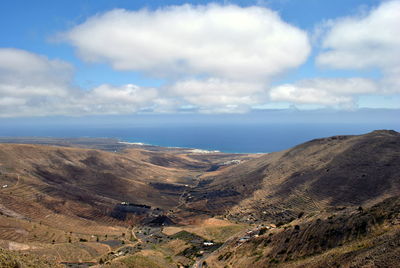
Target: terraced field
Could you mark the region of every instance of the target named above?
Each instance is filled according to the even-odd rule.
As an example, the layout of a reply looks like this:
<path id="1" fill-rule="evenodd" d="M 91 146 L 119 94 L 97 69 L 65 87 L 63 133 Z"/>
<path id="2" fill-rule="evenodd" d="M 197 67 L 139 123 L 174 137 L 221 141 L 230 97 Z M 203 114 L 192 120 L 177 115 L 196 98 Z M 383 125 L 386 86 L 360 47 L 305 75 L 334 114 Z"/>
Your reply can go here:
<path id="1" fill-rule="evenodd" d="M 45 257 L 55 262 L 93 262 L 109 258 L 110 253 L 122 245 L 133 245 L 137 243 L 131 235 L 131 226 L 140 223 L 147 215 L 129 214 L 122 220 L 113 216 L 112 212 L 118 204 L 125 202 L 147 205 L 165 212 L 182 205 L 180 198 L 187 188 L 195 185 L 198 181 L 194 180 L 212 165 L 218 164 L 215 154 L 212 161 L 198 160 L 177 151 L 168 152 L 148 151 L 141 149 L 130 149 L 124 152 L 114 153 L 92 150 L 49 146 L 0 144 L 0 239 L 2 247 L 9 250 L 20 250 Z M 221 154 L 221 162 L 231 158 Z M 117 241 L 118 247 L 110 247 L 112 241 Z M 174 219 L 179 221 L 179 216 L 172 215 Z M 230 157 L 248 157 L 238 155 Z"/>
<path id="2" fill-rule="evenodd" d="M 362 205 L 369 206 L 381 201 L 387 197 L 400 195 L 400 134 L 394 131 L 375 131 L 364 135 L 354 136 L 337 136 L 314 140 L 284 151 L 268 154 L 255 159 L 244 162 L 221 171 L 213 176 L 209 176 L 190 193 L 192 198 L 187 200 L 187 208 L 199 211 L 225 215 L 234 221 L 251 222 L 273 221 L 276 223 L 296 218 L 299 213 L 317 213 L 323 209 L 331 207 L 352 206 Z"/>

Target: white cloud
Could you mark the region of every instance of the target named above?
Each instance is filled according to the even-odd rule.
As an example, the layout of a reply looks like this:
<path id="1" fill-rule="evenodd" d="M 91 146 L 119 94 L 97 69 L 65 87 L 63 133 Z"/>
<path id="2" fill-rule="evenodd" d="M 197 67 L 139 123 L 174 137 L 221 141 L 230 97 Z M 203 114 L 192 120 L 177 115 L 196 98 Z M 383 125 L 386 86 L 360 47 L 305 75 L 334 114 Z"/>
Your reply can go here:
<path id="1" fill-rule="evenodd" d="M 308 56 L 310 49 L 307 34 L 303 31 L 282 21 L 276 13 L 268 9 L 260 7 L 241 7 L 233 5 L 223 6 L 212 4 L 205 6 L 194 6 L 190 5 L 176 6 L 151 11 L 147 10 L 129 11 L 120 9 L 114 10 L 92 17 L 63 35 L 63 38 L 75 46 L 83 59 L 92 62 L 108 62 L 117 70 L 127 70 L 142 71 L 158 76 L 206 75 L 228 79 L 263 80 L 298 66 L 304 62 Z"/>
<path id="2" fill-rule="evenodd" d="M 65 96 L 67 93 L 65 89 L 69 84 L 72 78 L 72 73 L 73 69 L 71 65 L 62 61 L 54 60 L 50 60 L 43 56 L 38 55 L 22 50 L 10 48 L 0 48 L 0 96 L 15 97 L 26 96 L 28 95 L 32 97 L 37 96 L 46 96 L 50 97 L 55 96 Z"/>
<path id="3" fill-rule="evenodd" d="M 382 71 L 383 77 L 377 80 L 362 78 L 319 78 L 303 80 L 293 84 L 286 84 L 275 87 L 270 90 L 269 95 L 271 101 L 289 102 L 294 104 L 319 105 L 347 108 L 356 106 L 358 97 L 376 94 L 390 94 L 400 91 L 400 1 L 386 1 L 376 8 L 357 16 L 348 17 L 326 22 L 322 27 L 317 27 L 316 34 L 318 38 L 322 38 L 322 51 L 315 60 L 318 65 L 335 69 L 353 70 L 376 69 Z"/>
<path id="4" fill-rule="evenodd" d="M 245 82 L 219 79 L 217 78 L 210 78 L 205 80 L 188 79 L 188 80 L 179 81 L 168 88 L 170 95 L 182 98 L 184 102 L 195 107 L 201 112 L 211 113 L 212 112 L 224 113 L 231 112 L 246 112 L 254 105 L 258 104 L 266 99 L 266 94 L 263 87 L 263 84 L 255 82 Z"/>
<path id="5" fill-rule="evenodd" d="M 72 66 L 64 62 L 56 60 L 50 60 L 43 56 L 38 55 L 22 50 L 10 48 L 0 48 L 0 116 L 26 116 L 39 114 L 54 102 L 55 99 L 62 99 L 67 98 L 76 93 L 70 84 L 73 69 Z"/>
<path id="6" fill-rule="evenodd" d="M 241 7 L 233 5 L 224 5 L 211 4 L 204 6 L 185 5 L 168 7 L 152 11 L 148 10 L 130 11 L 118 9 L 94 16 L 63 34 L 62 38 L 76 47 L 80 57 L 89 62 L 107 62 L 116 70 L 127 70 L 143 72 L 151 76 L 167 78 L 168 84 L 159 89 L 159 97 L 154 102 L 154 111 L 178 110 L 182 107 L 187 107 L 200 112 L 244 112 L 267 99 L 265 89 L 272 78 L 292 68 L 299 67 L 307 58 L 311 50 L 306 32 L 284 22 L 277 13 L 262 7 Z"/>
<path id="7" fill-rule="evenodd" d="M 329 29 L 324 38 L 322 45 L 325 50 L 317 58 L 317 63 L 320 65 L 338 69 L 358 69 L 377 68 L 381 70 L 383 74 L 383 78 L 381 86 L 381 90 L 387 92 L 400 92 L 400 50 L 400 1 L 386 1 L 379 6 L 368 13 L 360 16 L 347 17 L 331 22 Z"/>
<path id="8" fill-rule="evenodd" d="M 103 114 L 118 114 L 139 112 L 142 109 L 153 108 L 159 96 L 157 89 L 140 87 L 130 84 L 118 87 L 107 85 L 101 85 L 91 90 L 86 91 L 72 86 L 72 80 L 73 68 L 68 64 L 62 61 L 52 60 L 42 56 L 22 50 L 16 49 L 8 49 L 0 48 L 0 117 L 27 116 L 64 115 Z"/>
<path id="9" fill-rule="evenodd" d="M 145 88 L 130 84 L 129 84 L 118 87 L 107 85 L 102 85 L 97 87 L 83 95 L 82 99 L 75 103 L 81 107 L 82 112 L 97 114 L 126 114 L 138 112 L 141 109 L 148 108 L 153 106 L 153 101 L 158 98 L 158 91 L 153 88 Z"/>
<path id="10" fill-rule="evenodd" d="M 245 112 L 256 106 L 261 106 L 269 102 L 288 102 L 296 104 L 350 107 L 356 105 L 357 97 L 374 94 L 400 92 L 400 11 L 400 1 L 387 1 L 363 15 L 339 19 L 331 22 L 321 35 L 323 51 L 317 56 L 317 64 L 330 68 L 354 70 L 376 68 L 384 75 L 379 81 L 363 78 L 315 78 L 269 88 L 269 82 L 281 74 L 304 63 L 310 52 L 309 38 L 305 32 L 282 21 L 277 13 L 262 7 L 239 7 L 234 5 L 176 6 L 151 11 L 147 10 L 131 11 L 118 9 L 94 16 L 63 34 L 62 38 L 76 47 L 80 57 L 89 62 L 105 62 L 117 70 L 138 71 L 154 77 L 165 77 L 166 84 L 158 88 L 148 88 L 130 84 L 118 86 L 103 84 L 87 91 L 73 85 L 73 67 L 66 62 L 50 59 L 27 51 L 9 48 L 0 48 L 0 116 L 72 115 L 95 114 L 125 114 L 141 112 L 159 112 L 194 111 L 208 113 Z"/>
<path id="11" fill-rule="evenodd" d="M 272 88 L 269 94 L 271 101 L 280 101 L 298 104 L 318 104 L 328 106 L 334 106 L 349 107 L 353 106 L 355 101 L 353 96 L 355 95 L 376 93 L 377 89 L 377 85 L 372 80 L 361 78 L 346 78 L 342 79 L 336 78 L 332 79 L 324 78 L 304 80 L 294 84 L 285 84 Z"/>
<path id="12" fill-rule="evenodd" d="M 145 103 L 154 98 L 158 96 L 157 90 L 153 89 L 145 89 L 132 84 L 128 84 L 120 87 L 115 87 L 108 85 L 102 85 L 94 89 L 90 93 L 91 97 L 99 100 L 100 102 L 104 100 L 120 103 L 134 103 L 132 102 L 141 103 Z"/>

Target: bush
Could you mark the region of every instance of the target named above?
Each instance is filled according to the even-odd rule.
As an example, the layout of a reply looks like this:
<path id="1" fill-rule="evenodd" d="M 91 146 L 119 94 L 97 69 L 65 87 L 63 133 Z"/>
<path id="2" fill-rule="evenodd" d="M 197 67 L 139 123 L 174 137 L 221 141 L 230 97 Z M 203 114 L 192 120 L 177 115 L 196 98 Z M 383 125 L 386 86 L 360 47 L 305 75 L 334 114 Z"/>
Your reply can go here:
<path id="1" fill-rule="evenodd" d="M 260 228 L 259 235 L 262 235 L 266 233 L 267 232 L 267 228 L 262 228 L 261 230 Z"/>
<path id="2" fill-rule="evenodd" d="M 279 263 L 279 260 L 278 260 L 274 258 L 273 257 L 270 261 L 270 263 Z"/>

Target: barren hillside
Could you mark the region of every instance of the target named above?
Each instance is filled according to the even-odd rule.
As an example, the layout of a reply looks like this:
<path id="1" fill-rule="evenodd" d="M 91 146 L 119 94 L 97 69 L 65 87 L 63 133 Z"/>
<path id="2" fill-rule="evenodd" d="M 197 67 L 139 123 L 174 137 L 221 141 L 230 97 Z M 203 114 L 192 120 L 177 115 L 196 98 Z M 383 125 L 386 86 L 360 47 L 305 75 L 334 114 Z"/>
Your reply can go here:
<path id="1" fill-rule="evenodd" d="M 365 205 L 373 204 L 382 200 L 387 197 L 400 195 L 400 134 L 394 131 L 381 130 L 358 136 L 335 136 L 311 141 L 282 152 L 273 153 L 231 167 L 214 176 L 205 177 L 196 190 L 192 192 L 189 207 L 211 213 L 224 213 L 234 219 L 255 221 L 268 220 L 280 221 L 289 219 L 301 212 L 318 211 L 325 208 L 338 206 Z"/>
<path id="2" fill-rule="evenodd" d="M 74 141 L 68 141 L 68 147 L 22 144 L 0 144 L 0 245 L 10 257 L 9 249 L 44 257 L 45 262 L 90 265 L 106 262 L 117 267 L 129 267 L 133 263 L 139 267 L 156 263 L 163 267 L 187 266 L 204 259 L 218 267 L 233 263 L 247 265 L 254 262 L 261 267 L 296 262 L 297 266 L 342 263 L 351 263 L 348 256 L 342 254 L 359 245 L 359 237 L 367 245 L 368 253 L 353 253 L 363 264 L 364 256 L 378 256 L 378 261 L 384 261 L 383 249 L 390 249 L 390 261 L 394 260 L 398 233 L 397 199 L 392 199 L 370 209 L 374 205 L 388 198 L 400 195 L 400 133 L 382 130 L 359 136 L 337 136 L 310 141 L 285 151 L 262 155 L 227 154 L 189 149 L 154 148 L 127 145 L 114 152 L 85 148 L 73 148 Z M 269 238 L 263 233 L 258 240 L 252 230 L 257 226 L 274 224 L 279 225 Z M 247 229 L 253 236 L 237 250 L 237 244 L 230 244 Z M 108 141 L 92 141 L 91 147 L 110 148 Z M 84 141 L 79 140 L 79 147 L 85 147 Z M 315 261 L 307 258 L 318 254 Z M 318 244 L 321 239 L 327 244 Z"/>
<path id="3" fill-rule="evenodd" d="M 334 213 L 299 219 L 290 224 L 271 229 L 261 228 L 254 236 L 243 242 L 239 240 L 233 240 L 222 249 L 203 260 L 203 267 L 300 267 L 398 267 L 400 260 L 400 201 L 398 197 L 387 199 L 368 209 L 359 209 L 333 212 Z"/>

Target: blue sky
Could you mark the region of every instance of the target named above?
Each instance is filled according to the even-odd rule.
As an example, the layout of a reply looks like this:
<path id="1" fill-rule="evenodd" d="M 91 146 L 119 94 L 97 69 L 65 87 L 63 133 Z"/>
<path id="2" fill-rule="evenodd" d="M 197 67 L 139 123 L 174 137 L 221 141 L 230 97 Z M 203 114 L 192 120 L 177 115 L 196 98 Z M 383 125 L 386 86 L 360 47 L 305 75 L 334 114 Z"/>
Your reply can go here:
<path id="1" fill-rule="evenodd" d="M 296 1 L 284 0 L 267 1 L 263 2 L 259 1 L 128 1 L 124 0 L 116 1 L 103 0 L 99 1 L 42 1 L 37 2 L 18 0 L 16 1 L 3 1 L 3 7 L 0 11 L 0 30 L 2 47 L 13 47 L 27 50 L 53 58 L 59 58 L 73 63 L 76 67 L 75 82 L 84 87 L 88 87 L 104 83 L 113 83 L 117 84 L 136 83 L 146 86 L 158 86 L 163 82 L 154 79 L 141 76 L 133 72 L 117 72 L 105 64 L 86 64 L 77 58 L 72 47 L 67 44 L 51 41 L 56 34 L 85 21 L 88 17 L 117 8 L 122 8 L 130 10 L 135 10 L 144 8 L 155 9 L 171 5 L 181 5 L 187 3 L 203 5 L 209 3 L 231 3 L 243 6 L 260 5 L 269 7 L 278 12 L 284 20 L 301 28 L 312 32 L 315 26 L 325 20 L 355 14 L 361 9 L 379 5 L 380 0 L 350 0 L 326 1 L 322 5 L 321 1 L 313 0 Z M 332 71 L 326 72 L 314 67 L 312 56 L 308 61 L 297 70 L 290 74 L 287 81 L 304 77 L 313 77 L 317 71 L 320 76 L 333 76 Z M 340 75 L 348 75 L 346 71 Z"/>
<path id="2" fill-rule="evenodd" d="M 233 1 L 105 1 L 35 1 L 5 0 L 0 11 L 0 112 L 2 117 L 48 116 L 117 115 L 143 113 L 246 113 L 256 109 L 270 109 L 296 107 L 300 109 L 329 108 L 347 110 L 362 108 L 400 109 L 400 54 L 399 45 L 400 1 L 356 0 L 325 1 L 309 0 Z"/>

